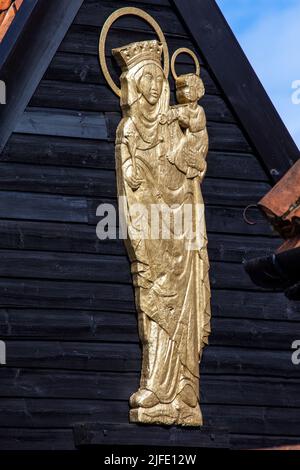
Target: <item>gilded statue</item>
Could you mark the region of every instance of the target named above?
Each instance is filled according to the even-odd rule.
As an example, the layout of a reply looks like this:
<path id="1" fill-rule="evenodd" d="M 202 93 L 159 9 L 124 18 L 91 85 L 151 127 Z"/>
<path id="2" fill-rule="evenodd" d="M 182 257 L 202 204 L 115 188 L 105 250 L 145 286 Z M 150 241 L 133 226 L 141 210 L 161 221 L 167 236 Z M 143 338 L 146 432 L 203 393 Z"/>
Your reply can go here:
<path id="1" fill-rule="evenodd" d="M 199 102 L 206 91 L 200 76 L 200 65 L 194 53 L 187 49 L 178 50 L 172 57 L 172 70 L 176 87 L 177 105 L 170 106 L 169 56 L 164 36 L 158 24 L 142 10 L 134 8 L 125 8 L 114 13 L 104 25 L 100 39 L 100 55 L 101 65 L 108 82 L 119 96 L 123 116 L 116 133 L 115 154 L 119 208 L 126 220 L 127 228 L 126 248 L 130 259 L 137 311 L 139 334 L 142 346 L 142 367 L 139 389 L 130 396 L 130 421 L 137 423 L 194 426 L 199 426 L 203 424 L 199 401 L 199 363 L 210 332 L 210 292 L 206 229 L 201 188 L 207 166 L 208 138 L 205 113 Z M 105 42 L 108 29 L 117 18 L 126 14 L 135 14 L 147 20 L 158 34 L 158 39 L 136 42 L 114 49 L 112 53 L 121 68 L 120 89 L 112 81 L 105 62 Z M 177 76 L 175 69 L 175 60 L 179 53 L 189 53 L 195 59 L 196 72 Z M 158 227 L 155 217 L 145 220 L 145 214 L 153 213 L 153 208 L 166 208 L 172 225 L 167 237 L 164 232 L 165 219 Z M 182 220 L 186 213 L 190 214 L 188 227 L 181 223 L 181 231 L 175 229 L 175 221 Z M 136 207 L 146 208 L 137 215 Z"/>

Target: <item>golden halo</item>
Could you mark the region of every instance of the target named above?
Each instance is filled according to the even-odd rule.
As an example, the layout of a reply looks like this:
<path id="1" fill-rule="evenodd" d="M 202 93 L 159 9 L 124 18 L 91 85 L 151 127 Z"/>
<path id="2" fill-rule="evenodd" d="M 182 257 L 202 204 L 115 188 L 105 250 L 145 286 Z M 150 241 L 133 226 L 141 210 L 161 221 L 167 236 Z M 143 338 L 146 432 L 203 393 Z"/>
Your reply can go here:
<path id="1" fill-rule="evenodd" d="M 198 59 L 195 53 L 191 50 L 187 48 L 178 48 L 174 53 L 171 60 L 171 68 L 172 74 L 174 79 L 177 80 L 178 77 L 176 73 L 175 66 L 175 62 L 178 56 L 179 55 L 184 53 L 189 55 L 193 58 L 196 68 L 196 75 L 200 76 L 200 64 Z"/>
<path id="2" fill-rule="evenodd" d="M 160 27 L 156 21 L 148 14 L 142 10 L 138 8 L 132 7 L 125 7 L 117 10 L 109 16 L 103 26 L 100 37 L 99 44 L 99 55 L 101 68 L 104 75 L 109 85 L 116 95 L 120 97 L 121 96 L 121 92 L 120 88 L 116 85 L 111 76 L 108 69 L 105 54 L 105 46 L 108 32 L 113 23 L 119 18 L 126 15 L 132 15 L 137 16 L 143 19 L 150 24 L 150 25 L 154 30 L 163 46 L 164 60 L 164 73 L 167 79 L 169 72 L 169 53 L 165 37 Z"/>

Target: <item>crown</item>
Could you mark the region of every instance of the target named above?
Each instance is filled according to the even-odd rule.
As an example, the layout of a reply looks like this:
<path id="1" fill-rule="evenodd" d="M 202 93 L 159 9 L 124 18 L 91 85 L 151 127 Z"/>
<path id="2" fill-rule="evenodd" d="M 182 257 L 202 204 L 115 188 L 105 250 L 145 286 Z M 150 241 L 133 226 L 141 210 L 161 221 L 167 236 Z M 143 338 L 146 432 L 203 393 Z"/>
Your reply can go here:
<path id="1" fill-rule="evenodd" d="M 123 71 L 132 67 L 140 62 L 144 60 L 152 60 L 156 62 L 161 65 L 161 59 L 163 48 L 162 44 L 156 40 L 152 40 L 148 41 L 144 41 L 132 43 L 123 47 L 114 49 L 112 51 L 113 54 Z"/>

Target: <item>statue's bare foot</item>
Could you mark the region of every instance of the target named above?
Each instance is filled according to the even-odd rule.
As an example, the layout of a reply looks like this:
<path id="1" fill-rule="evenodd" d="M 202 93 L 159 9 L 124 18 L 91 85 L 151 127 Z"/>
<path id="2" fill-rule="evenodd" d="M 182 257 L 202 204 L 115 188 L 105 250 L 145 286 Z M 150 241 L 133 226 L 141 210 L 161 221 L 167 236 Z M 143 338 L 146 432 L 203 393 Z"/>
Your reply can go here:
<path id="1" fill-rule="evenodd" d="M 130 404 L 131 408 L 137 408 L 141 407 L 146 408 L 150 408 L 158 404 L 159 400 L 158 399 L 154 393 L 146 389 L 140 389 L 130 397 Z"/>

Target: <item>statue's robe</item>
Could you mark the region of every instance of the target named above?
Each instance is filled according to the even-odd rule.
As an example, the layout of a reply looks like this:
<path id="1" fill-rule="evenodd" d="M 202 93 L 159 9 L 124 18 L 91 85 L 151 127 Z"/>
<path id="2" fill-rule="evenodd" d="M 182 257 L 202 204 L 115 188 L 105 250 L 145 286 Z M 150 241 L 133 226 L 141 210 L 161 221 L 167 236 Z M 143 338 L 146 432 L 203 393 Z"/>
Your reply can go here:
<path id="1" fill-rule="evenodd" d="M 151 390 L 158 398 L 161 403 L 167 404 L 172 402 L 180 393 L 186 385 L 190 385 L 194 392 L 195 398 L 199 400 L 199 364 L 202 348 L 206 344 L 210 330 L 210 292 L 208 275 L 209 265 L 207 253 L 207 240 L 202 197 L 199 178 L 188 179 L 186 173 L 186 165 L 179 153 L 172 163 L 168 158 L 173 148 L 177 148 L 184 136 L 178 122 L 153 125 L 150 142 L 142 120 L 136 121 L 130 117 L 124 117 L 118 126 L 116 144 L 116 162 L 118 193 L 121 198 L 121 211 L 125 216 L 128 226 L 128 235 L 126 245 L 131 262 L 138 316 L 140 338 L 143 344 L 143 359 L 140 388 Z M 188 240 L 188 229 L 177 240 L 173 235 L 168 239 L 163 239 L 161 226 L 157 239 L 149 238 L 145 239 L 145 219 L 130 213 L 135 204 L 142 204 L 151 214 L 151 207 L 158 204 L 168 208 L 173 218 L 181 216 L 187 203 L 192 210 L 192 229 L 197 232 L 199 246 L 190 247 L 193 240 Z M 126 179 L 126 173 L 132 163 L 143 181 L 138 189 L 132 190 Z M 134 156 L 128 143 L 129 139 L 134 140 Z M 154 221 L 149 219 L 149 230 L 154 229 Z"/>

